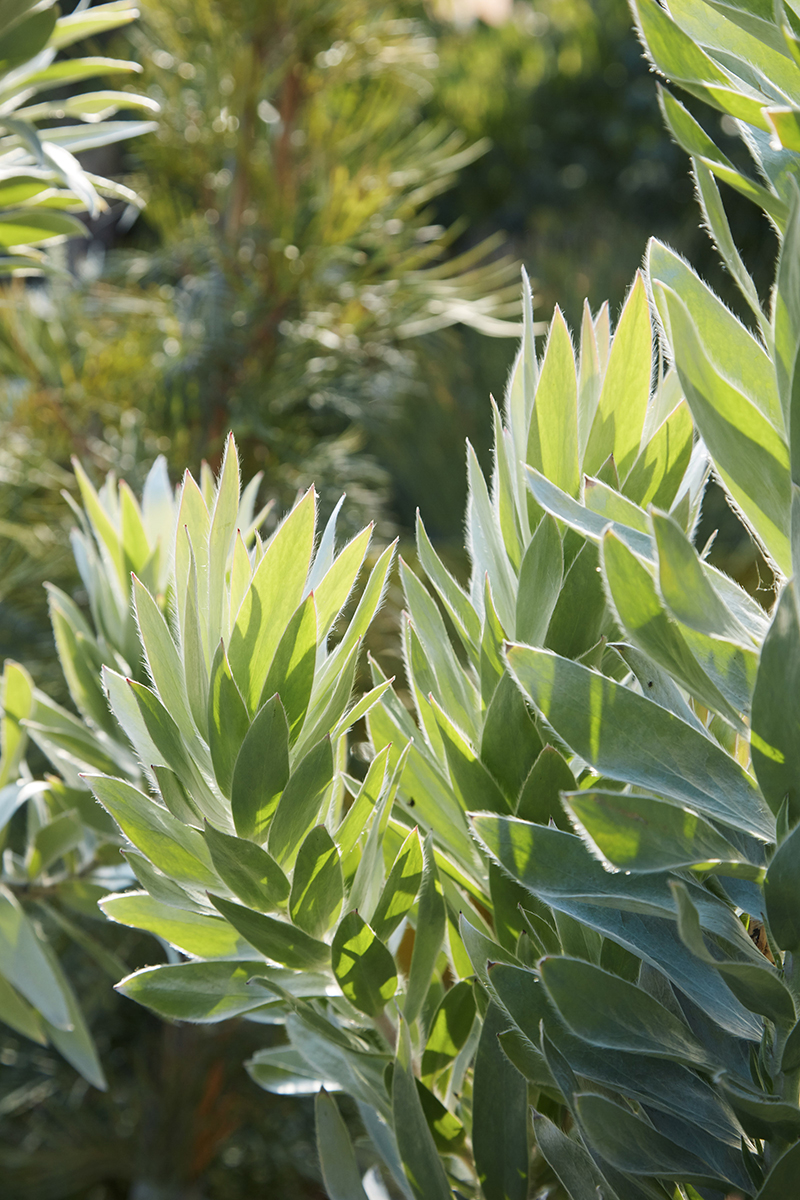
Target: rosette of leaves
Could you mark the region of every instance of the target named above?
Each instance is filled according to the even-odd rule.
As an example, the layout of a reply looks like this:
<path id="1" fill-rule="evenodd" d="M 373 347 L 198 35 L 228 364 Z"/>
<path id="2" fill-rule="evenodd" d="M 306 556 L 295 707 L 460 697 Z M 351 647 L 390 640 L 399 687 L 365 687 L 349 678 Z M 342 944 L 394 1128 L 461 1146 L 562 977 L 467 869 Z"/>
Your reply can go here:
<path id="1" fill-rule="evenodd" d="M 89 603 L 88 619 L 67 593 L 49 585 L 48 602 L 59 661 L 75 711 L 68 711 L 35 686 L 25 668 L 7 659 L 2 678 L 0 785 L 0 836 L 4 850 L 0 890 L 4 913 L 0 968 L 3 1022 L 41 1044 L 52 1043 L 93 1085 L 104 1086 L 103 1071 L 77 1000 L 53 950 L 54 935 L 74 941 L 116 982 L 125 971 L 124 963 L 90 930 L 100 918 L 96 901 L 110 891 L 130 884 L 131 868 L 120 855 L 122 840 L 115 824 L 95 802 L 85 781 L 86 774 L 105 770 L 144 787 L 144 778 L 129 743 L 112 718 L 99 674 L 105 663 L 134 682 L 147 679 L 136 633 L 136 616 L 132 606 L 132 571 L 148 582 L 162 611 L 171 603 L 169 568 L 179 504 L 169 483 L 164 458 L 156 461 L 145 484 L 141 506 L 127 485 L 110 475 L 98 493 L 78 463 L 74 465 L 85 510 L 73 505 L 80 525 L 72 533 L 72 548 Z M 259 477 L 242 493 L 236 521 L 250 542 L 267 510 L 252 519 Z M 33 779 L 27 760 L 48 762 L 55 774 Z M 208 499 L 213 498 L 213 478 L 205 468 L 200 482 Z"/>
<path id="2" fill-rule="evenodd" d="M 126 91 L 101 90 L 77 91 L 67 97 L 39 100 L 40 95 L 73 87 L 98 76 L 123 75 L 142 70 L 136 63 L 98 56 L 57 60 L 58 53 L 81 39 L 110 31 L 134 20 L 139 12 L 128 0 L 113 0 L 89 10 L 83 2 L 69 15 L 62 18 L 53 0 L 23 0 L 5 5 L 0 15 L 0 121 L 5 135 L 0 142 L 0 273 L 43 268 L 48 262 L 37 248 L 66 238 L 87 236 L 86 225 L 73 214 L 86 212 L 93 218 L 107 206 L 104 196 L 142 206 L 132 189 L 84 169 L 75 155 L 156 129 L 151 121 L 111 120 L 118 111 L 133 109 L 151 115 L 160 109 L 151 98 Z M 63 123 L 73 117 L 78 124 Z"/>
<path id="3" fill-rule="evenodd" d="M 614 678 L 604 662 L 594 671 L 547 646 L 507 644 L 504 661 L 540 719 L 572 754 L 575 783 L 560 788 L 563 829 L 544 828 L 508 815 L 475 814 L 472 828 L 503 871 L 561 919 L 578 920 L 592 932 L 584 944 L 540 945 L 537 966 L 499 964 L 489 970 L 489 985 L 515 1036 L 528 1038 L 569 1110 L 569 1120 L 556 1121 L 542 1104 L 534 1120 L 538 1147 L 573 1200 L 590 1195 L 739 1195 L 774 1200 L 791 1192 L 800 1163 L 798 931 L 797 687 L 800 635 L 796 597 L 796 366 L 800 344 L 794 271 L 798 250 L 797 155 L 786 132 L 798 78 L 792 40 L 795 14 L 743 4 L 636 5 L 652 59 L 678 83 L 735 117 L 763 177 L 748 193 L 773 218 L 781 242 L 771 306 L 765 313 L 731 236 L 713 174 L 745 192 L 751 183 L 723 163 L 713 144 L 671 96 L 663 98 L 667 117 L 692 154 L 706 221 L 755 318 L 753 331 L 737 320 L 678 256 L 654 242 L 648 255 L 649 279 L 665 346 L 719 482 L 774 570 L 777 598 L 769 616 L 704 560 L 672 516 L 653 504 L 635 538 L 614 520 L 596 528 L 602 586 L 624 640 L 618 648 L 631 674 Z M 584 516 L 550 480 L 532 474 L 529 484 L 538 503 L 573 532 L 586 532 Z"/>

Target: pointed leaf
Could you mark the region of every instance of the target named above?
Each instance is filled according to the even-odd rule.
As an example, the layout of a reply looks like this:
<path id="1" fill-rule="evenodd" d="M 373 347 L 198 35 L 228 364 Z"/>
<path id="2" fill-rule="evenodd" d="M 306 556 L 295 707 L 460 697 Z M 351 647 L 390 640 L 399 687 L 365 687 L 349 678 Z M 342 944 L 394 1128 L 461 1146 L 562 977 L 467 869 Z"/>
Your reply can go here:
<path id="1" fill-rule="evenodd" d="M 281 795 L 289 779 L 289 731 L 285 714 L 279 697 L 275 694 L 259 710 L 243 741 L 234 765 L 231 789 L 231 810 L 237 833 L 260 843 L 265 840 Z"/>

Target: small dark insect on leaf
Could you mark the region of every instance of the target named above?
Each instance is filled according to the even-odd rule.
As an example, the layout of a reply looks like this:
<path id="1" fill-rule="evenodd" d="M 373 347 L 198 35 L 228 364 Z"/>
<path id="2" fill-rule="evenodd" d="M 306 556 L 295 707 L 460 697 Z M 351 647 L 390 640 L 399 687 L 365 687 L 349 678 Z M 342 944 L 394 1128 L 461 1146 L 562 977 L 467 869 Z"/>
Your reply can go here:
<path id="1" fill-rule="evenodd" d="M 409 800 L 409 806 L 414 808 L 415 804 L 415 800 L 412 796 Z"/>
<path id="2" fill-rule="evenodd" d="M 648 681 L 647 687 L 651 689 L 654 685 L 653 681 Z"/>

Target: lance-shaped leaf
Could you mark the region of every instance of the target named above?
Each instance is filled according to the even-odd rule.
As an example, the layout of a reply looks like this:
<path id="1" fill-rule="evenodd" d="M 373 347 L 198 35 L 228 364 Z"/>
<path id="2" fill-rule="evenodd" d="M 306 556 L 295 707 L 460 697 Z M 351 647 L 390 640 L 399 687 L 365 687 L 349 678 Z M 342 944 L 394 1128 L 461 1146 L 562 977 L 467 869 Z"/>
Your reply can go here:
<path id="1" fill-rule="evenodd" d="M 415 1020 L 422 1008 L 443 942 L 446 924 L 446 914 L 441 884 L 433 850 L 432 838 L 429 833 L 423 844 L 424 863 L 413 949 L 404 1009 L 405 1018 L 410 1023 Z"/>
<path id="2" fill-rule="evenodd" d="M 273 695 L 260 709 L 242 742 L 234 765 L 231 789 L 231 811 L 236 829 L 240 836 L 260 842 L 265 840 L 281 795 L 289 779 L 289 727 L 279 695 Z"/>
<path id="3" fill-rule="evenodd" d="M 710 953 L 706 944 L 697 910 L 684 884 L 676 879 L 670 885 L 676 900 L 678 912 L 678 930 L 683 941 L 696 957 L 717 970 L 739 1001 L 751 1011 L 768 1017 L 780 1025 L 792 1027 L 797 1019 L 792 996 L 777 971 L 764 956 L 748 947 L 751 952 L 751 962 L 721 959 Z"/>
<path id="4" fill-rule="evenodd" d="M 325 794 L 333 778 L 334 770 L 332 747 L 329 737 L 325 737 L 309 751 L 292 772 L 277 806 L 270 828 L 268 846 L 271 853 L 280 864 L 293 862 L 304 838 L 317 821 Z"/>
<path id="5" fill-rule="evenodd" d="M 377 905 L 371 919 L 371 924 L 377 936 L 385 941 L 396 929 L 414 903 L 423 877 L 423 852 L 418 831 L 415 827 L 407 837 L 401 846 L 390 871 Z"/>
<path id="6" fill-rule="evenodd" d="M 191 741 L 195 740 L 194 729 L 183 685 L 183 669 L 177 648 L 166 622 L 155 601 L 141 582 L 133 576 L 133 597 L 137 620 L 150 674 L 162 700 L 184 736 Z"/>
<path id="7" fill-rule="evenodd" d="M 533 645 L 543 645 L 552 614 L 559 596 L 563 580 L 563 550 L 561 538 L 556 521 L 548 513 L 541 520 L 528 545 L 521 563 L 516 603 L 515 637 L 522 642 Z"/>
<path id="8" fill-rule="evenodd" d="M 539 471 L 526 467 L 525 471 L 528 487 L 538 503 L 550 514 L 590 540 L 599 543 L 609 525 L 633 552 L 646 559 L 653 560 L 655 556 L 652 538 L 635 528 L 607 518 L 588 509 L 556 486 Z"/>
<path id="9" fill-rule="evenodd" d="M 255 714 L 270 667 L 283 634 L 302 599 L 313 546 L 315 522 L 315 495 L 312 489 L 307 492 L 272 537 L 254 575 L 235 620 L 228 649 L 232 671 L 251 715 Z"/>
<path id="10" fill-rule="evenodd" d="M 342 904 L 344 892 L 341 864 L 336 846 L 323 824 L 312 829 L 300 847 L 294 869 L 291 893 L 289 900 L 289 911 L 293 922 L 312 936 L 319 937 L 326 932 L 337 917 Z"/>
<path id="11" fill-rule="evenodd" d="M 550 957 L 542 960 L 538 967 L 546 990 L 554 1006 L 568 1026 L 577 1034 L 594 1045 L 610 1050 L 622 1050 L 675 1060 L 698 1066 L 709 1066 L 708 1053 L 688 1027 L 654 998 L 640 988 L 587 962 L 567 957 Z"/>
<path id="12" fill-rule="evenodd" d="M 623 793 L 592 789 L 567 793 L 564 797 L 564 808 L 607 865 L 630 872 L 661 872 L 669 869 L 695 865 L 710 867 L 717 863 L 747 863 L 745 856 L 710 823 L 688 808 L 659 798 L 638 793 Z M 754 866 L 754 875 L 764 868 Z"/>
<path id="13" fill-rule="evenodd" d="M 542 747 L 542 743 L 530 709 L 511 676 L 505 669 L 485 713 L 480 750 L 481 760 L 501 786 L 509 803 L 513 807 L 524 783 Z"/>
<path id="14" fill-rule="evenodd" d="M 430 1029 L 422 1057 L 421 1072 L 423 1080 L 430 1081 L 432 1077 L 450 1064 L 465 1044 L 472 1028 L 476 1012 L 473 986 L 463 979 L 448 990 L 439 1004 L 430 1023 Z"/>
<path id="15" fill-rule="evenodd" d="M 316 1133 L 323 1179 L 330 1200 L 367 1200 L 362 1184 L 353 1146 L 346 1126 L 333 1099 L 321 1088 L 315 1101 Z"/>
<path id="16" fill-rule="evenodd" d="M 519 794 L 516 815 L 522 820 L 547 825 L 552 820 L 560 829 L 569 830 L 569 822 L 565 817 L 560 798 L 560 793 L 570 791 L 577 786 L 577 781 L 562 755 L 549 745 L 544 747 L 534 763 Z"/>
<path id="17" fill-rule="evenodd" d="M 186 954 L 204 958 L 222 958 L 245 957 L 247 950 L 230 924 L 213 915 L 189 911 L 160 902 L 146 892 L 131 892 L 107 895 L 100 903 L 100 907 L 109 919 L 119 924 L 148 931 L 163 939 Z"/>
<path id="18" fill-rule="evenodd" d="M 783 427 L 783 417 L 775 380 L 774 367 L 765 349 L 680 256 L 658 240 L 651 240 L 648 246 L 648 263 L 650 278 L 672 289 L 683 301 L 691 315 L 706 353 L 716 369 L 733 383 L 760 408 L 766 418 L 779 432 Z"/>
<path id="19" fill-rule="evenodd" d="M 279 643 L 265 682 L 259 705 L 259 710 L 272 697 L 277 694 L 283 707 L 289 727 L 289 739 L 292 744 L 298 736 L 307 711 L 314 679 L 317 638 L 317 625 L 314 597 L 311 593 L 294 613 Z"/>
<path id="20" fill-rule="evenodd" d="M 235 763 L 241 747 L 250 727 L 250 720 L 246 706 L 232 675 L 223 643 L 219 642 L 211 667 L 208 700 L 208 718 L 209 742 L 214 770 L 218 785 L 225 796 L 230 798 Z"/>
<path id="21" fill-rule="evenodd" d="M 68 1031 L 73 1024 L 69 1001 L 58 975 L 54 969 L 32 924 L 14 895 L 4 885 L 0 890 L 0 972 L 38 1011 L 52 1026 Z"/>
<path id="22" fill-rule="evenodd" d="M 564 1133 L 548 1118 L 542 1114 L 534 1112 L 534 1132 L 539 1150 L 559 1180 L 569 1196 L 583 1196 L 602 1195 L 605 1200 L 618 1200 L 617 1195 L 609 1185 L 581 1141 Z"/>
<path id="23" fill-rule="evenodd" d="M 780 949 L 796 952 L 800 947 L 800 825 L 780 844 L 770 863 L 764 883 L 764 895 L 770 929 Z"/>
<path id="24" fill-rule="evenodd" d="M 202 836 L 198 831 L 184 824 L 126 781 L 100 776 L 92 776 L 86 780 L 97 799 L 116 821 L 128 838 L 152 862 L 170 878 L 198 886 L 216 886 L 217 878 L 208 849 Z"/>
<path id="25" fill-rule="evenodd" d="M 730 610 L 714 588 L 694 548 L 675 520 L 666 513 L 653 511 L 651 515 L 658 553 L 658 575 L 661 594 L 675 617 L 686 626 L 710 637 L 728 637 L 747 646 L 751 641 L 750 635 L 740 621 Z"/>
<path id="26" fill-rule="evenodd" d="M 216 646 L 223 627 L 223 601 L 225 590 L 227 564 L 236 530 L 236 522 L 239 506 L 240 487 L 238 457 L 233 435 L 229 434 L 225 444 L 209 531 L 209 560 L 207 601 L 208 641 L 210 647 Z"/>
<path id="27" fill-rule="evenodd" d="M 527 1083 L 503 1052 L 497 1037 L 509 1027 L 508 1018 L 497 1004 L 491 1003 L 485 1015 L 475 1061 L 473 1087 L 473 1149 L 477 1174 L 486 1200 L 525 1200 L 528 1195 L 528 1178 L 529 1156 L 527 1133 Z"/>
<path id="28" fill-rule="evenodd" d="M 318 618 L 318 636 L 321 642 L 326 638 L 336 618 L 344 606 L 354 586 L 371 540 L 372 524 L 359 532 L 342 550 L 320 579 L 316 577 L 317 564 L 323 554 L 324 535 L 319 548 L 308 586 L 313 588 Z"/>
<path id="29" fill-rule="evenodd" d="M 650 391 L 652 364 L 652 333 L 647 295 L 642 274 L 637 272 L 636 280 L 625 303 L 613 341 L 597 409 L 589 436 L 583 467 L 585 473 L 594 475 L 612 454 L 621 479 L 625 478 L 638 454 Z M 545 474 L 555 482 L 560 482 L 544 470 Z"/>
<path id="30" fill-rule="evenodd" d="M 451 1200 L 452 1193 L 424 1113 L 411 1066 L 411 1046 L 407 1023 L 401 1018 L 398 1042 L 398 1056 L 392 1077 L 392 1096 L 393 1126 L 402 1163 L 415 1200 Z"/>
<path id="31" fill-rule="evenodd" d="M 217 896 L 210 896 L 212 903 L 233 927 L 258 951 L 281 965 L 298 970 L 312 970 L 326 965 L 329 960 L 330 948 L 287 922 L 261 914 Z"/>
<path id="32" fill-rule="evenodd" d="M 560 310 L 556 307 L 551 325 L 535 397 L 528 442 L 526 461 L 571 496 L 577 495 L 579 483 L 577 411 L 577 380 L 575 362 L 570 335 Z"/>
<path id="33" fill-rule="evenodd" d="M 619 1170 L 637 1176 L 665 1176 L 671 1179 L 720 1186 L 721 1179 L 716 1169 L 702 1158 L 666 1136 L 624 1107 L 600 1095 L 582 1094 L 575 1099 L 578 1121 L 585 1138 L 602 1157 Z M 723 1179 L 737 1187 L 750 1187 L 749 1179 L 740 1160 L 737 1171 L 731 1163 L 732 1178 L 724 1174 Z"/>
<path id="34" fill-rule="evenodd" d="M 800 1169 L 800 1141 L 789 1148 L 774 1164 L 757 1195 L 757 1200 L 785 1200 L 795 1185 Z"/>
<path id="35" fill-rule="evenodd" d="M 660 283 L 654 286 L 655 299 L 672 347 L 680 380 L 697 426 L 723 482 L 759 540 L 784 574 L 791 574 L 791 559 L 788 540 L 790 499 L 788 450 L 781 436 L 748 397 L 719 374 L 709 360 L 690 314 L 682 301 L 673 290 Z"/>
<path id="36" fill-rule="evenodd" d="M 343 918 L 335 934 L 331 948 L 331 960 L 334 974 L 344 995 L 355 1007 L 371 1016 L 377 1016 L 394 995 L 397 987 L 397 972 L 392 955 L 366 922 L 354 910 Z"/>
<path id="37" fill-rule="evenodd" d="M 796 584 L 792 582 L 783 589 L 762 650 L 753 698 L 751 748 L 754 768 L 762 793 L 776 814 L 787 797 L 790 823 L 795 824 L 800 817 L 800 672 L 800 625 L 795 597 Z"/>
<path id="38" fill-rule="evenodd" d="M 285 989 L 291 989 L 302 976 L 276 968 L 270 968 L 262 961 L 227 961 L 184 962 L 144 968 L 129 975 L 116 984 L 116 990 L 151 1009 L 163 1018 L 198 1023 L 213 1023 L 249 1012 L 273 1001 L 275 994 L 266 989 L 258 979 L 269 978 Z M 320 977 L 309 976 L 312 986 L 318 989 L 325 984 Z"/>
<path id="39" fill-rule="evenodd" d="M 705 706 L 722 715 L 742 734 L 746 731 L 740 714 L 730 701 L 729 694 L 735 694 L 743 708 L 747 698 L 728 686 L 729 679 L 718 680 L 727 690 L 725 695 L 693 654 L 679 627 L 666 610 L 657 592 L 654 580 L 649 570 L 610 530 L 603 539 L 602 556 L 604 577 L 621 623 L 633 644 L 669 672 L 672 677 Z"/>
<path id="40" fill-rule="evenodd" d="M 246 839 L 231 836 L 218 830 L 206 822 L 205 836 L 214 866 L 223 882 L 249 907 L 262 911 L 271 911 L 283 905 L 289 897 L 289 881 L 275 861 L 263 848 Z"/>
<path id="41" fill-rule="evenodd" d="M 438 703 L 431 697 L 432 704 L 445 749 L 453 788 L 465 809 L 484 809 L 494 811 L 510 811 L 510 804 L 465 737 Z"/>
<path id="42" fill-rule="evenodd" d="M 645 436 L 644 444 L 623 485 L 624 494 L 645 510 L 650 503 L 666 508 L 671 508 L 690 463 L 693 441 L 693 423 L 687 403 L 683 399 L 650 437 Z"/>
<path id="43" fill-rule="evenodd" d="M 710 818 L 747 831 L 766 841 L 773 837 L 773 818 L 746 772 L 720 748 L 671 713 L 625 687 L 578 664 L 546 651 L 511 645 L 507 652 L 508 665 L 527 695 L 563 740 L 598 772 L 621 781 L 667 794 Z"/>

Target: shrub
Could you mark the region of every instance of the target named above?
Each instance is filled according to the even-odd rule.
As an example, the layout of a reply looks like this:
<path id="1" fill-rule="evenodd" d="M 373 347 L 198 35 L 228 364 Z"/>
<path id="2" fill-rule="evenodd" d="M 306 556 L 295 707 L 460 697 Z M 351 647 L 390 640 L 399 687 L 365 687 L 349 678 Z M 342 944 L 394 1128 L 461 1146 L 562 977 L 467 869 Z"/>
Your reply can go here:
<path id="1" fill-rule="evenodd" d="M 288 1044 L 256 1054 L 248 1069 L 267 1090 L 316 1092 L 320 1163 L 332 1198 L 364 1196 L 354 1150 L 329 1090 L 351 1093 L 382 1165 L 404 1195 L 523 1200 L 534 1187 L 561 1188 L 570 1198 L 740 1195 L 768 1200 L 789 1194 L 800 1158 L 797 948 L 797 686 L 800 622 L 791 575 L 797 545 L 793 423 L 798 336 L 794 279 L 798 214 L 792 108 L 770 102 L 796 85 L 794 18 L 779 9 L 775 22 L 726 4 L 724 18 L 700 1 L 666 9 L 644 0 L 636 13 L 658 67 L 735 118 L 766 176 L 762 186 L 726 165 L 692 116 L 665 92 L 664 111 L 691 149 L 708 224 L 755 314 L 755 333 L 733 317 L 681 259 L 654 242 L 612 338 L 607 310 L 584 314 L 578 356 L 558 311 L 539 362 L 527 295 L 524 339 L 495 428 L 495 466 L 488 483 L 470 454 L 467 539 L 473 570 L 466 590 L 445 570 L 419 522 L 417 551 L 431 591 L 401 562 L 408 612 L 401 635 L 416 724 L 374 663 L 372 692 L 350 704 L 359 641 L 380 602 L 393 550 L 384 550 L 337 645 L 327 639 L 364 559 L 368 530 L 335 555 L 330 523 L 314 555 L 314 497 L 305 495 L 265 544 L 241 540 L 236 455 L 230 442 L 216 488 L 183 481 L 171 562 L 139 530 L 130 494 L 82 490 L 93 530 L 95 618 L 106 693 L 138 763 L 123 765 L 121 743 L 95 693 L 81 697 L 88 732 L 29 726 L 49 754 L 91 754 L 88 784 L 135 849 L 126 852 L 143 889 L 102 899 L 111 919 L 157 932 L 188 958 L 131 974 L 119 989 L 168 1018 L 209 1022 L 237 1014 L 285 1023 Z M 695 550 L 692 537 L 709 470 L 713 470 L 774 569 L 778 596 L 771 615 Z M 773 218 L 782 242 L 772 309 L 766 315 L 730 238 L 713 173 L 749 192 Z M 346 729 L 365 715 L 375 753 L 362 781 L 348 773 Z M 124 605 L 129 567 L 145 676 L 135 681 L 110 662 L 112 647 L 130 662 L 140 655 Z M 89 663 L 91 633 L 69 612 L 77 662 Z M 655 360 L 648 293 L 661 324 Z M 6 754 L 13 756 L 18 727 L 7 721 Z"/>

